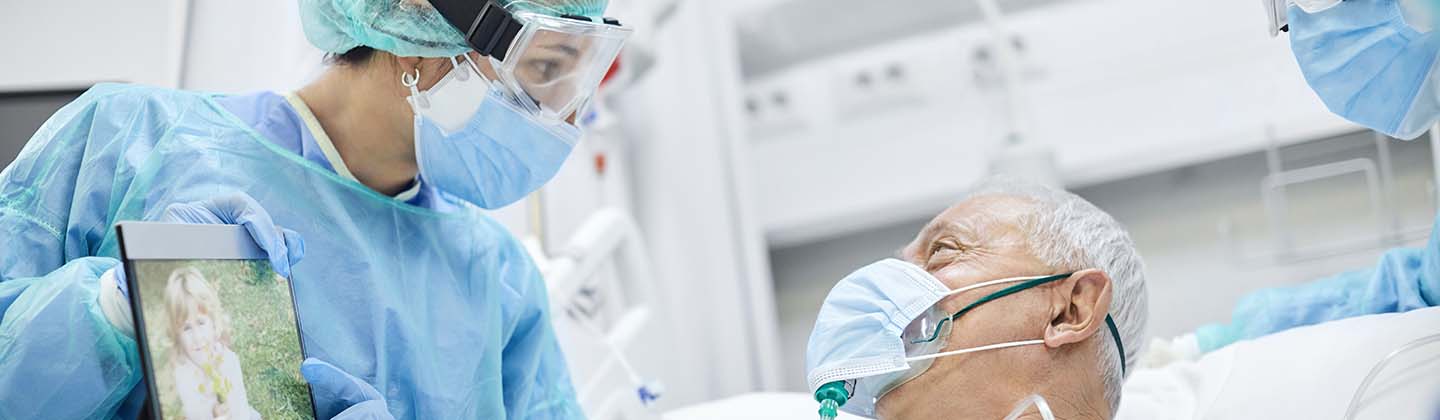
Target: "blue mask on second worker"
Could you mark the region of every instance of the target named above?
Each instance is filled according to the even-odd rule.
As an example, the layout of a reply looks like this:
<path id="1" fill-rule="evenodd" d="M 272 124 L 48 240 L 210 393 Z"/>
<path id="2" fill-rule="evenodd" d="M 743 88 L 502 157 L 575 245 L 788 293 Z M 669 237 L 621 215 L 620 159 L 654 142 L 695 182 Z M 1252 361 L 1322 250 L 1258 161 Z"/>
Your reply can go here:
<path id="1" fill-rule="evenodd" d="M 455 68 L 430 89 L 422 93 L 414 87 L 413 79 L 405 80 L 412 90 L 410 102 L 415 111 L 415 137 L 417 158 L 422 179 L 447 193 L 486 209 L 496 209 L 519 201 L 554 177 L 580 138 L 580 129 L 567 123 L 542 124 L 490 81 L 486 80 L 468 59 L 451 61 Z"/>
<path id="2" fill-rule="evenodd" d="M 1292 49 L 1308 83 L 1332 112 L 1351 121 L 1397 138 L 1412 139 L 1422 134 L 1440 118 L 1440 94 L 1435 83 L 1437 75 L 1436 60 L 1440 52 L 1440 38 L 1431 33 L 1421 33 L 1405 21 L 1401 6 L 1397 0 L 1349 0 L 1310 14 L 1295 5 L 1289 9 L 1289 24 Z"/>

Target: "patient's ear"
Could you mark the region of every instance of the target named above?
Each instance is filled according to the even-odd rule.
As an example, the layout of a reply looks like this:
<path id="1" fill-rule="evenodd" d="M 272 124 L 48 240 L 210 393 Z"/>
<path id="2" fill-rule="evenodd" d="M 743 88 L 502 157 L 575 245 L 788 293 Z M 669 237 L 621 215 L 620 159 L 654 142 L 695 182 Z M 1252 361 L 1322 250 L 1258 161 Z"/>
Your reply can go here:
<path id="1" fill-rule="evenodd" d="M 1044 340 L 1047 347 L 1056 348 L 1069 344 L 1082 342 L 1100 330 L 1105 323 L 1111 301 L 1111 280 L 1107 274 L 1097 269 L 1088 269 L 1077 272 L 1067 279 L 1057 282 L 1055 288 L 1056 297 L 1052 302 L 1050 322 L 1045 332 Z"/>

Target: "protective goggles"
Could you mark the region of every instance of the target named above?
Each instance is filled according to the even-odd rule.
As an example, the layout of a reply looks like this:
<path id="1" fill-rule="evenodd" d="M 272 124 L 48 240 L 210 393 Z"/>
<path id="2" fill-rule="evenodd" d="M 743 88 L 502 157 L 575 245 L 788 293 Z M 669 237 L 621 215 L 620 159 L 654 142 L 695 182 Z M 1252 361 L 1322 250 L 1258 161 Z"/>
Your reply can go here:
<path id="1" fill-rule="evenodd" d="M 618 20 L 606 18 L 597 21 L 585 16 L 569 15 L 555 16 L 527 12 L 511 13 L 497 0 L 430 0 L 443 17 L 463 33 L 468 44 L 482 56 L 489 57 L 503 86 L 531 111 L 545 120 L 566 120 L 592 98 L 633 30 L 621 26 Z"/>
<path id="2" fill-rule="evenodd" d="M 952 314 L 947 314 L 937 306 L 933 306 L 918 318 L 911 322 L 901 334 L 906 354 L 906 361 L 911 369 L 890 374 L 880 380 L 884 383 L 876 395 L 877 399 L 892 390 L 922 374 L 931 366 L 936 358 L 1020 346 L 1043 344 L 1043 340 L 1027 340 L 942 352 L 946 345 L 955 321 L 968 312 L 982 305 L 1025 290 L 1070 277 L 1073 273 L 1055 275 L 1001 279 L 979 283 L 947 292 L 946 297 L 977 289 L 1005 284 L 1017 283 L 983 297 Z M 1106 314 L 1105 321 L 1118 350 L 1123 374 L 1125 368 L 1125 353 L 1118 329 L 1112 317 Z"/>
<path id="3" fill-rule="evenodd" d="M 1317 13 L 1326 10 L 1338 4 L 1343 0 L 1261 0 L 1268 18 L 1270 35 L 1275 38 L 1280 32 L 1289 32 L 1288 15 L 1288 8 L 1293 5 L 1299 7 L 1307 13 Z"/>

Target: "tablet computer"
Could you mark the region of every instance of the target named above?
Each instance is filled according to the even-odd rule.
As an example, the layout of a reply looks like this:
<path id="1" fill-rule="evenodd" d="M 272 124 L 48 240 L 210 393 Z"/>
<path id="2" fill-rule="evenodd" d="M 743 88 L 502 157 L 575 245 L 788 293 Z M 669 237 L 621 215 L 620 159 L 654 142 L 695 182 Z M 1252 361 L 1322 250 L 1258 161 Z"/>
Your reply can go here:
<path id="1" fill-rule="evenodd" d="M 314 419 L 312 394 L 299 369 L 304 354 L 295 302 L 289 280 L 275 274 L 264 254 L 243 227 L 228 225 L 201 225 L 129 222 L 116 225 L 126 276 L 143 373 L 143 385 L 150 389 L 141 418 L 168 419 Z"/>

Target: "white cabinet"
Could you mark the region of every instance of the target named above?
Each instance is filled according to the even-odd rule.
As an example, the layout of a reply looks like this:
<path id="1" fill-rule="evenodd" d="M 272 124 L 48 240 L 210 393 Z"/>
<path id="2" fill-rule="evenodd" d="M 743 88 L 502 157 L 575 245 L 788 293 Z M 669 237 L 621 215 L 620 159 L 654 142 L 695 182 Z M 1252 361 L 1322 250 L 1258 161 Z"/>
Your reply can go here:
<path id="1" fill-rule="evenodd" d="M 17 1 L 6 2 L 0 16 L 0 56 L 5 57 L 5 64 L 0 67 L 0 91 L 25 91 L 49 89 L 82 88 L 102 81 L 129 82 L 172 87 L 178 85 L 186 2 L 178 0 L 139 0 L 119 2 L 94 0 L 53 2 Z"/>
<path id="2" fill-rule="evenodd" d="M 1288 37 L 1269 38 L 1260 5 L 1246 1 L 1199 3 L 1168 0 L 1065 1 L 1026 9 L 1009 17 L 1008 26 L 1024 46 L 1024 96 L 1019 120 L 1027 140 L 1054 148 L 1066 185 L 1085 186 L 1258 150 L 1273 140 L 1285 144 L 1355 129 L 1329 113 L 1307 87 L 1289 50 Z M 772 246 L 803 243 L 932 214 L 959 197 L 966 185 L 986 173 L 988 158 L 1006 135 L 1003 97 L 977 74 L 984 48 L 994 40 L 983 25 L 968 24 L 801 63 L 748 81 L 745 94 L 755 106 L 749 107 L 751 161 L 761 218 Z M 886 68 L 900 68 L 904 82 L 887 85 Z M 776 109 L 776 95 L 784 96 L 788 109 Z M 868 85 L 858 82 L 867 74 L 876 75 Z"/>

